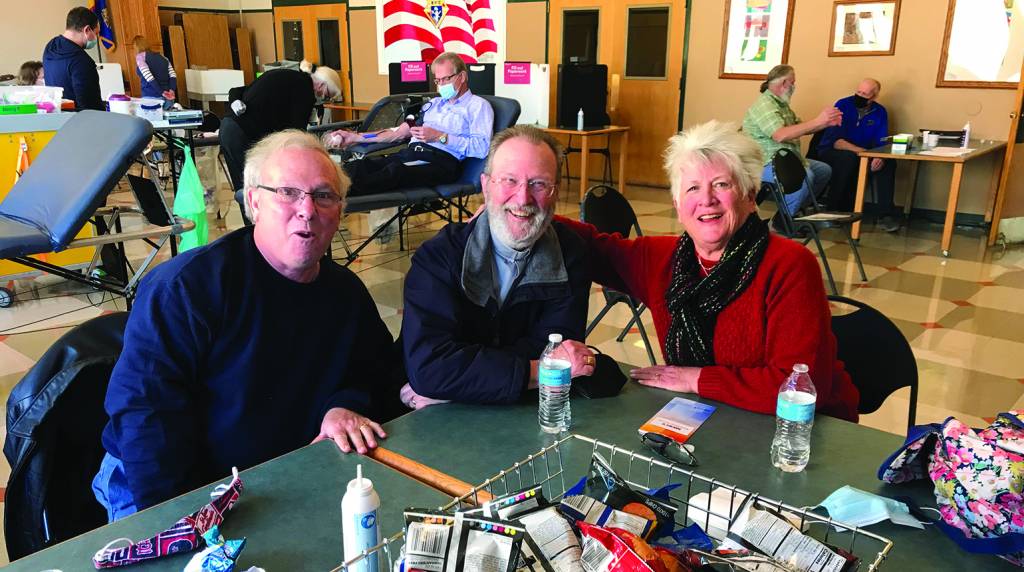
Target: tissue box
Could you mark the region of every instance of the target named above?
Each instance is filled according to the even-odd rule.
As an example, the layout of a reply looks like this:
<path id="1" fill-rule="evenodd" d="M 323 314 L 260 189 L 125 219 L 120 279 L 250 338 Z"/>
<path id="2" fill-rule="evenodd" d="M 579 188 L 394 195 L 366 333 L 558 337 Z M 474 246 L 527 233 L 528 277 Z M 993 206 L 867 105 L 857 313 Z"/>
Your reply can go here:
<path id="1" fill-rule="evenodd" d="M 896 154 L 905 153 L 911 147 L 914 136 L 911 134 L 897 134 L 892 136 L 892 153 Z"/>

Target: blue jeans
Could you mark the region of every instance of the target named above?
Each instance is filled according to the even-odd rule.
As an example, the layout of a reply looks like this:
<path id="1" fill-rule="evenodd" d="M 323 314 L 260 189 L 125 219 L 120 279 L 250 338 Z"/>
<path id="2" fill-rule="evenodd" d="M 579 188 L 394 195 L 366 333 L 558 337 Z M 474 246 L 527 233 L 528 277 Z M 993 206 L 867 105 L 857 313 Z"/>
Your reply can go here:
<path id="1" fill-rule="evenodd" d="M 819 197 L 824 190 L 831 177 L 832 169 L 828 164 L 817 160 L 809 159 L 807 173 L 804 183 L 797 191 L 784 195 L 785 210 L 792 215 L 811 202 L 811 191 L 814 197 Z M 775 183 L 774 167 L 770 163 L 764 167 L 761 178 L 763 182 Z"/>
<path id="2" fill-rule="evenodd" d="M 92 482 L 92 489 L 97 500 L 106 510 L 108 515 L 108 522 L 112 522 L 133 514 L 138 511 L 131 492 L 128 487 L 123 464 L 121 460 L 106 452 L 99 470 Z"/>

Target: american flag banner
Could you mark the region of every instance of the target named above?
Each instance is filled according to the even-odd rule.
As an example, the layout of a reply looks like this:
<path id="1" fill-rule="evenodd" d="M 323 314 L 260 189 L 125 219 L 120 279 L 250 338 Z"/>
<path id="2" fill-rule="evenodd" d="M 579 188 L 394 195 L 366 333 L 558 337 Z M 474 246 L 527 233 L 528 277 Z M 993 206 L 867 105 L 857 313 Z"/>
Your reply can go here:
<path id="1" fill-rule="evenodd" d="M 407 61 L 431 61 L 442 52 L 451 51 L 459 54 L 468 63 L 504 61 L 506 0 L 376 0 L 379 73 L 387 75 L 388 63 Z"/>

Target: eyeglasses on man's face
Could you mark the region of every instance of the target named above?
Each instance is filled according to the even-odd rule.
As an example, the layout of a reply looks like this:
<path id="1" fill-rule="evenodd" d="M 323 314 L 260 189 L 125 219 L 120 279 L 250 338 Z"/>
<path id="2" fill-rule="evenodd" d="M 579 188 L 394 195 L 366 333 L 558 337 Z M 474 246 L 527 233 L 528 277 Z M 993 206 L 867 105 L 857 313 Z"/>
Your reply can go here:
<path id="1" fill-rule="evenodd" d="M 550 197 L 558 186 L 554 182 L 542 179 L 521 179 L 517 177 L 509 175 L 502 175 L 500 176 L 490 176 L 489 179 L 499 187 L 504 193 L 511 193 L 516 191 L 524 184 L 529 192 L 536 197 Z"/>
<path id="2" fill-rule="evenodd" d="M 450 83 L 462 72 L 456 72 L 444 77 L 439 77 L 434 79 L 435 85 L 441 85 Z"/>
<path id="3" fill-rule="evenodd" d="M 307 191 L 297 188 L 284 186 L 280 187 L 271 187 L 263 185 L 256 185 L 257 188 L 275 193 L 278 201 L 285 204 L 291 204 L 299 202 L 304 195 L 308 195 L 313 201 L 315 205 L 321 208 L 334 208 L 340 205 L 342 198 L 332 190 L 326 189 L 316 189 L 312 191 Z"/>
<path id="4" fill-rule="evenodd" d="M 657 433 L 647 432 L 640 435 L 641 442 L 648 448 L 665 458 L 675 463 L 687 466 L 694 467 L 698 466 L 698 462 L 693 452 L 693 446 L 688 444 L 680 444 L 668 437 Z"/>

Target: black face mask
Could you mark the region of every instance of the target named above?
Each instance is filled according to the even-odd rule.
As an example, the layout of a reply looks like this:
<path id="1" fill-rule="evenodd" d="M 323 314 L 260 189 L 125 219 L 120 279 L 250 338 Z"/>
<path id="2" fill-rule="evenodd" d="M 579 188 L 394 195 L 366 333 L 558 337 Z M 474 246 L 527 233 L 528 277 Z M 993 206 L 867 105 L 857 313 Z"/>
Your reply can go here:
<path id="1" fill-rule="evenodd" d="M 858 94 L 853 94 L 853 102 L 856 108 L 862 109 L 868 106 L 870 102 L 868 99 Z"/>

